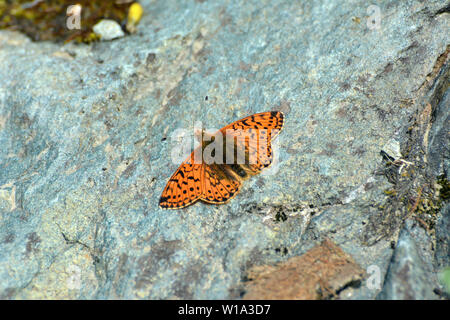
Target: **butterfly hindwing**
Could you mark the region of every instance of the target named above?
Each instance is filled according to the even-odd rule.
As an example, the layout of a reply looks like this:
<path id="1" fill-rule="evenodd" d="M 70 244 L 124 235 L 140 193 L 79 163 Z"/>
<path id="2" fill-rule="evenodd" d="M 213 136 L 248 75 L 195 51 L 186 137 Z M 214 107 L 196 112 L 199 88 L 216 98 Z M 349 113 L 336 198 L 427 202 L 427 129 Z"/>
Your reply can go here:
<path id="1" fill-rule="evenodd" d="M 224 203 L 231 199 L 238 193 L 241 183 L 225 172 L 221 166 L 216 164 L 206 165 L 205 163 L 204 168 L 204 184 L 203 193 L 201 199 L 204 201 L 211 203 Z"/>
<path id="2" fill-rule="evenodd" d="M 194 151 L 187 160 L 186 159 L 172 176 L 166 186 L 161 196 L 159 204 L 161 208 L 172 209 L 176 209 L 186 207 L 199 199 L 202 193 L 202 177 L 203 165 L 194 163 Z"/>

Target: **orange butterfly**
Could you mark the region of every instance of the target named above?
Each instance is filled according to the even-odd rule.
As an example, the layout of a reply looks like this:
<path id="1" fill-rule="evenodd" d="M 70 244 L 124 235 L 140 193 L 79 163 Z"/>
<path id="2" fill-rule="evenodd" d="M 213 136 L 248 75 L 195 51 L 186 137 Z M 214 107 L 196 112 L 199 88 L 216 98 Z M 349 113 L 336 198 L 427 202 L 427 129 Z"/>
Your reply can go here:
<path id="1" fill-rule="evenodd" d="M 159 207 L 166 209 L 179 209 L 192 204 L 198 200 L 216 204 L 225 203 L 235 196 L 240 190 L 242 180 L 261 171 L 272 163 L 273 157 L 271 145 L 272 139 L 281 131 L 285 117 L 281 111 L 272 111 L 252 115 L 232 123 L 213 134 L 208 134 L 203 130 L 195 134 L 201 143 L 181 165 L 169 180 L 159 200 Z M 203 135 L 204 139 L 199 135 Z M 225 139 L 225 143 L 221 140 Z M 211 152 L 207 152 L 208 148 Z"/>

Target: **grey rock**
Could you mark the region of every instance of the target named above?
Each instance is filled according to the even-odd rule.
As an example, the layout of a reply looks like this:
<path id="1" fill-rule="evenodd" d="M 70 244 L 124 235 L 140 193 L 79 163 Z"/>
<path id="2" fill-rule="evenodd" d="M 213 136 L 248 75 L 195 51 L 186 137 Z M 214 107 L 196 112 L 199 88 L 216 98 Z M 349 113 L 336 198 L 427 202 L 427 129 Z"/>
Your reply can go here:
<path id="1" fill-rule="evenodd" d="M 401 152 L 400 149 L 400 143 L 398 140 L 392 139 L 390 140 L 389 140 L 387 144 L 384 146 L 383 147 L 381 151 L 383 152 L 389 157 L 394 160 L 398 160 L 402 158 Z"/>
<path id="2" fill-rule="evenodd" d="M 446 267 L 450 266 L 450 204 L 447 203 L 441 210 L 442 214 L 438 217 L 436 225 L 436 251 L 435 256 L 436 262 L 436 266 L 438 270 L 442 270 Z"/>
<path id="3" fill-rule="evenodd" d="M 450 66 L 448 63 L 441 71 L 442 75 L 441 80 L 436 82 L 434 93 L 430 100 L 435 101 L 436 107 L 433 117 L 434 119 L 429 135 L 428 151 L 429 163 L 429 170 L 432 176 L 449 179 L 448 173 L 450 172 L 450 141 L 448 129 L 450 126 L 450 91 L 449 87 L 450 79 Z M 443 199 L 442 207 L 436 220 L 435 237 L 436 248 L 434 253 L 435 257 L 434 262 L 436 271 L 441 272 L 450 266 L 450 204 L 447 199 Z M 444 189 L 439 192 L 443 193 Z"/>
<path id="4" fill-rule="evenodd" d="M 431 100 L 437 100 L 436 107 L 433 117 L 434 119 L 433 125 L 430 131 L 430 136 L 428 145 L 429 163 L 430 170 L 434 176 L 447 175 L 450 171 L 450 149 L 448 128 L 450 127 L 450 90 L 448 89 L 449 85 L 449 68 L 448 64 L 442 71 L 442 85 L 438 81 L 435 96 L 431 97 Z"/>
<path id="5" fill-rule="evenodd" d="M 238 4 L 220 1 L 142 1 L 145 12 L 136 34 L 113 41 L 86 45 L 33 42 L 17 32 L 0 31 L 0 234 L 0 297 L 7 299 L 55 298 L 60 299 L 217 299 L 240 298 L 239 288 L 250 266 L 281 261 L 307 251 L 327 236 L 353 257 L 364 269 L 377 265 L 382 280 L 387 271 L 401 225 L 382 213 L 390 181 L 375 172 L 384 164 L 379 151 L 393 138 L 403 142 L 410 119 L 416 115 L 428 90 L 427 75 L 432 75 L 437 60 L 447 50 L 449 29 L 448 13 L 441 13 L 442 0 L 376 1 L 381 13 L 380 28 L 367 28 L 367 2 L 293 1 L 248 1 Z M 178 165 L 169 158 L 176 145 L 173 134 L 178 127 L 191 130 L 198 120 L 208 129 L 221 127 L 248 114 L 280 108 L 286 111 L 285 127 L 277 140 L 278 166 L 269 174 L 257 176 L 245 182 L 241 193 L 227 205 L 213 206 L 199 203 L 178 211 L 163 211 L 157 203 L 165 184 Z M 343 299 L 374 299 L 382 289 L 363 285 L 342 291 Z M 410 276 L 422 276 L 429 259 L 422 259 L 424 267 Z M 438 157 L 443 144 L 439 142 L 433 152 Z M 411 247 L 407 234 L 404 242 L 405 250 Z M 414 296 L 429 298 L 428 291 Z"/>
<path id="6" fill-rule="evenodd" d="M 393 258 L 393 260 L 389 267 L 383 289 L 377 298 L 389 300 L 429 300 L 438 298 L 434 292 L 438 285 L 436 272 L 432 269 L 432 257 L 428 248 L 431 244 L 431 239 L 422 228 L 414 227 L 414 223 L 408 219 L 405 227 L 400 234 Z"/>

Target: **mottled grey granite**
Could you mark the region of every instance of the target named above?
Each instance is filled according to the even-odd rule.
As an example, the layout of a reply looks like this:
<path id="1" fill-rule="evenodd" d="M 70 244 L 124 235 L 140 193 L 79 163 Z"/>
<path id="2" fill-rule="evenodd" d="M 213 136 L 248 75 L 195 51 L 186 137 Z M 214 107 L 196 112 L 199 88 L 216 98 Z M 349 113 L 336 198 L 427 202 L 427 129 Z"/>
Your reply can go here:
<path id="1" fill-rule="evenodd" d="M 435 256 L 436 260 L 436 266 L 439 270 L 443 270 L 450 265 L 450 204 L 447 203 L 442 209 L 442 215 L 438 218 L 436 226 L 436 252 Z"/>
<path id="2" fill-rule="evenodd" d="M 0 235 L 0 297 L 7 299 L 55 298 L 60 299 L 212 299 L 237 298 L 247 269 L 252 265 L 273 263 L 303 253 L 326 236 L 339 245 L 363 267 L 378 266 L 382 277 L 386 274 L 401 225 L 394 224 L 387 234 L 380 232 L 373 217 L 382 213 L 390 182 L 375 171 L 384 164 L 379 150 L 391 139 L 407 140 L 406 128 L 422 107 L 429 79 L 435 79 L 434 67 L 448 46 L 449 16 L 440 0 L 376 1 L 381 13 L 380 29 L 368 29 L 367 1 L 244 1 L 165 1 L 141 1 L 146 11 L 136 34 L 113 41 L 89 45 L 36 43 L 16 32 L 0 31 Z M 248 114 L 275 109 L 285 110 L 285 127 L 278 140 L 279 167 L 273 175 L 261 175 L 246 181 L 240 194 L 227 205 L 212 206 L 199 203 L 176 212 L 158 209 L 159 194 L 177 165 L 169 158 L 175 144 L 171 137 L 176 128 L 191 128 L 199 120 L 208 128 L 217 128 Z M 382 289 L 363 286 L 344 290 L 341 299 L 374 299 Z"/>
<path id="3" fill-rule="evenodd" d="M 429 248 L 432 244 L 430 237 L 426 234 L 425 230 L 415 225 L 411 220 L 407 220 L 405 227 L 400 234 L 395 252 L 387 274 L 383 288 L 381 292 L 377 297 L 378 299 L 401 300 L 427 300 L 436 299 L 437 295 L 433 291 L 438 285 L 437 274 L 432 268 L 433 264 Z"/>
<path id="4" fill-rule="evenodd" d="M 450 141 L 448 128 L 450 127 L 450 91 L 448 83 L 446 90 L 439 102 L 435 114 L 435 121 L 430 132 L 429 155 L 430 153 L 430 168 L 434 176 L 439 176 L 444 175 L 448 177 L 450 170 Z M 436 222 L 436 242 L 435 263 L 437 270 L 441 271 L 450 265 L 450 203 L 447 201 L 443 206 Z M 449 79 L 450 72 L 447 71 L 447 79 Z"/>

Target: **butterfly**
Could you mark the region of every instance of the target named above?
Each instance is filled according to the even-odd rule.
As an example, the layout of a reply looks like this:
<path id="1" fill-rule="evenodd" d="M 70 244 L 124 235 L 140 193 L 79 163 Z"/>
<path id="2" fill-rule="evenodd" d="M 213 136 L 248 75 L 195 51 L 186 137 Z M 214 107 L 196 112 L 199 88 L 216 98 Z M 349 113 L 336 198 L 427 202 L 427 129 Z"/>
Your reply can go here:
<path id="1" fill-rule="evenodd" d="M 216 204 L 226 203 L 240 191 L 242 181 L 250 176 L 257 174 L 272 163 L 273 157 L 271 142 L 279 133 L 283 127 L 284 119 L 283 113 L 278 110 L 254 114 L 234 122 L 224 127 L 213 134 L 206 133 L 204 130 L 194 133 L 201 143 L 180 166 L 170 178 L 162 193 L 159 202 L 159 206 L 164 209 L 179 209 L 190 205 L 199 200 L 209 203 Z"/>

